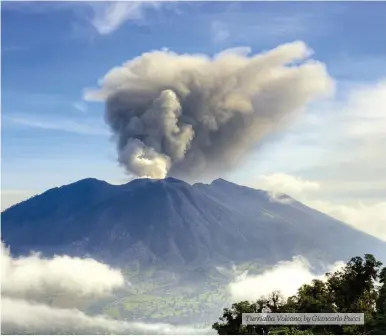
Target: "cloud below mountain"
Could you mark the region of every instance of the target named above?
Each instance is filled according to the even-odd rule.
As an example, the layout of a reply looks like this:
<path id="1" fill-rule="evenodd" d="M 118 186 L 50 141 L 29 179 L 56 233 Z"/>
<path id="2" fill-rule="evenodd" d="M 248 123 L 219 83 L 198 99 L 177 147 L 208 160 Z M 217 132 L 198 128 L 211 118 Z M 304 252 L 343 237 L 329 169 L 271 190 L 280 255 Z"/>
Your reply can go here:
<path id="1" fill-rule="evenodd" d="M 289 261 L 283 261 L 277 264 L 273 267 L 258 275 L 249 275 L 246 273 L 236 278 L 228 287 L 233 299 L 238 301 L 247 300 L 255 300 L 268 295 L 274 291 L 280 291 L 285 298 L 296 294 L 298 288 L 304 284 L 310 283 L 314 279 L 323 279 L 325 275 L 320 275 L 314 274 L 308 261 L 302 257 L 298 256 Z M 337 270 L 345 265 L 343 262 L 337 262 L 327 267 L 327 271 L 333 271 Z"/>
<path id="2" fill-rule="evenodd" d="M 86 334 L 105 333 L 126 334 L 130 333 L 137 334 L 209 334 L 209 329 L 198 329 L 187 326 L 176 326 L 165 324 L 149 324 L 114 320 L 102 315 L 94 316 L 88 315 L 75 306 L 86 300 L 96 301 L 109 295 L 116 289 L 124 287 L 125 280 L 120 270 L 112 268 L 93 259 L 72 258 L 68 256 L 56 256 L 50 259 L 46 259 L 37 254 L 16 258 L 11 257 L 9 251 L 2 242 L 1 247 L 1 292 L 2 296 L 1 305 L 1 325 L 3 333 L 20 333 L 31 332 L 41 334 L 65 333 Z M 60 301 L 56 301 L 50 305 L 46 303 L 48 297 L 58 295 L 65 299 L 66 305 L 73 307 L 63 308 Z"/>
<path id="3" fill-rule="evenodd" d="M 1 301 L 2 319 L 2 331 L 5 332 L 19 331 L 24 332 L 27 330 L 34 333 L 51 334 L 58 332 L 72 334 L 88 334 L 103 333 L 128 334 L 211 334 L 210 329 L 201 329 L 185 326 L 175 326 L 167 324 L 152 324 L 132 322 L 111 319 L 101 315 L 97 316 L 90 316 L 77 309 L 66 309 L 54 307 L 38 303 L 33 303 L 23 300 L 4 298 Z"/>
<path id="4" fill-rule="evenodd" d="M 32 254 L 28 256 L 16 258 L 11 257 L 9 251 L 2 242 L 1 247 L 1 261 L 2 271 L 1 276 L 2 294 L 7 296 L 38 299 L 47 295 L 60 293 L 67 297 L 90 298 L 97 299 L 111 294 L 115 289 L 123 287 L 125 283 L 124 278 L 120 270 L 114 269 L 93 259 L 72 258 L 68 256 L 56 256 L 50 259 L 43 258 L 38 254 Z"/>

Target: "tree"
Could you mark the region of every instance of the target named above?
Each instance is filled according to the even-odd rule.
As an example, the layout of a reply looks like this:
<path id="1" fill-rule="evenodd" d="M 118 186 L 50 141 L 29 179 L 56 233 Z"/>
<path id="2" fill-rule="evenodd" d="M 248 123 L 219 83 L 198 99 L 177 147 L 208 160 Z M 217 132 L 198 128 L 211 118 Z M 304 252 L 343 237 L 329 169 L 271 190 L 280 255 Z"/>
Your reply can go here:
<path id="1" fill-rule="evenodd" d="M 385 316 L 386 312 L 386 267 L 384 267 L 381 271 L 379 277 L 379 281 L 380 285 L 379 292 L 376 304 L 376 308 L 379 313 Z"/>
<path id="2" fill-rule="evenodd" d="M 371 334 L 386 334 L 386 266 L 381 271 L 379 277 L 379 283 L 380 283 L 377 300 L 376 301 L 376 312 L 372 323 Z"/>
<path id="3" fill-rule="evenodd" d="M 268 297 L 260 299 L 252 303 L 245 301 L 233 304 L 231 309 L 225 308 L 219 322 L 214 323 L 212 327 L 221 335 L 232 334 L 274 334 L 289 335 L 312 334 L 386 334 L 386 267 L 381 269 L 382 263 L 376 260 L 373 255 L 368 254 L 363 257 L 354 257 L 342 269 L 332 273 L 327 273 L 325 281 L 314 279 L 311 284 L 305 284 L 298 289 L 296 295 L 285 299 L 277 292 L 271 293 Z M 336 312 L 343 313 L 356 312 L 365 314 L 365 325 L 302 325 L 296 326 L 242 325 L 242 313 L 261 313 L 263 312 L 288 313 L 327 313 Z"/>

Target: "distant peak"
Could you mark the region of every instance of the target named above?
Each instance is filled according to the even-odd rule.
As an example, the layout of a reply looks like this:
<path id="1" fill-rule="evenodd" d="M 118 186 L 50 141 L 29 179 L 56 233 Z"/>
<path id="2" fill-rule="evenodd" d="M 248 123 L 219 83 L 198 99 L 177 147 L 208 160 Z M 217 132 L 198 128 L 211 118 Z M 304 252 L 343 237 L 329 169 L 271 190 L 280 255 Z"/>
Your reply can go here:
<path id="1" fill-rule="evenodd" d="M 235 183 L 230 182 L 222 178 L 218 178 L 211 182 L 213 183 L 210 184 L 215 185 L 235 185 Z"/>
<path id="2" fill-rule="evenodd" d="M 185 183 L 184 181 L 177 179 L 173 177 L 168 177 L 164 179 L 165 182 L 172 183 Z"/>
<path id="3" fill-rule="evenodd" d="M 162 180 L 161 179 L 163 185 L 168 186 L 180 188 L 181 187 L 186 187 L 191 186 L 189 183 L 179 179 L 172 177 L 168 177 Z"/>
<path id="4" fill-rule="evenodd" d="M 153 179 L 147 178 L 137 178 L 133 179 L 124 185 L 129 186 L 144 186 L 155 182 L 158 181 Z"/>
<path id="5" fill-rule="evenodd" d="M 142 178 L 138 178 L 131 181 L 126 185 L 128 185 L 132 187 L 136 186 L 144 186 L 142 187 L 149 186 L 159 186 L 184 185 L 188 185 L 187 183 L 181 180 L 172 177 L 168 177 L 164 179 L 158 179 Z"/>
<path id="6" fill-rule="evenodd" d="M 212 184 L 213 183 L 219 183 L 228 182 L 226 180 L 222 178 L 220 178 L 213 180 Z"/>
<path id="7" fill-rule="evenodd" d="M 100 180 L 96 178 L 91 178 L 92 177 L 88 178 L 85 178 L 78 181 L 80 183 L 91 183 L 106 182 L 101 180 Z"/>
<path id="8" fill-rule="evenodd" d="M 109 184 L 106 181 L 100 180 L 96 178 L 85 178 L 83 179 L 82 179 L 67 185 L 67 186 L 74 185 L 90 185 L 105 184 Z"/>

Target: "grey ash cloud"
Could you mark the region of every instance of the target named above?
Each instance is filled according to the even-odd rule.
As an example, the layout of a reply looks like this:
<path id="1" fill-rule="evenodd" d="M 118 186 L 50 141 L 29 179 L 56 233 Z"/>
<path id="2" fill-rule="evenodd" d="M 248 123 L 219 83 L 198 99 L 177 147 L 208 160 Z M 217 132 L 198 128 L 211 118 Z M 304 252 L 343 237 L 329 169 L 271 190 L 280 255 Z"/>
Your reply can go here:
<path id="1" fill-rule="evenodd" d="M 84 99 L 104 101 L 106 106 L 105 119 L 112 131 L 117 145 L 118 160 L 128 173 L 141 177 L 162 178 L 170 176 L 191 180 L 201 177 L 209 177 L 231 169 L 244 158 L 264 137 L 286 125 L 313 100 L 332 92 L 334 85 L 323 64 L 309 58 L 313 52 L 301 41 L 296 41 L 256 55 L 250 55 L 251 50 L 245 47 L 226 50 L 214 56 L 179 54 L 166 50 L 148 52 L 110 70 L 99 82 L 99 89 L 86 89 Z"/>

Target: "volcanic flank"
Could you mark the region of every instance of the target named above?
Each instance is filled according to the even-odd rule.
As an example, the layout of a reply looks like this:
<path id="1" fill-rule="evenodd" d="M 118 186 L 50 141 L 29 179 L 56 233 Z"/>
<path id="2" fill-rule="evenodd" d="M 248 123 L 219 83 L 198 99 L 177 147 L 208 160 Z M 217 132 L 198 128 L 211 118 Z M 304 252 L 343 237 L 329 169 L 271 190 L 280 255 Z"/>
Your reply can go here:
<path id="1" fill-rule="evenodd" d="M 199 184 L 191 185 L 173 178 L 161 180 L 138 179 L 120 186 L 111 185 L 103 181 L 88 179 L 54 189 L 12 207 L 2 213 L 2 239 L 15 254 L 27 253 L 33 250 L 48 254 L 90 255 L 120 265 L 135 261 L 145 265 L 156 263 L 161 264 L 166 268 L 178 268 L 187 266 L 220 265 L 259 259 L 268 264 L 290 259 L 297 254 L 311 259 L 315 257 L 328 263 L 346 259 L 355 254 L 372 253 L 381 257 L 385 255 L 386 244 L 377 239 L 305 206 L 286 195 L 285 201 L 273 199 L 268 192 L 247 188 L 222 180 L 217 180 L 210 184 Z"/>

